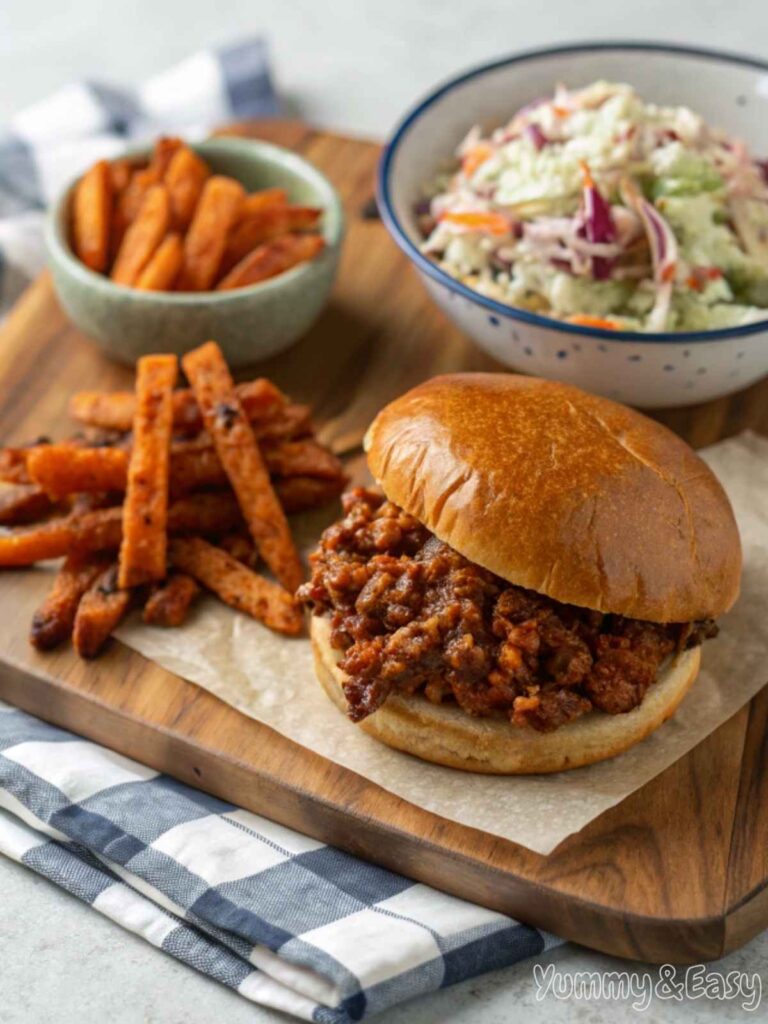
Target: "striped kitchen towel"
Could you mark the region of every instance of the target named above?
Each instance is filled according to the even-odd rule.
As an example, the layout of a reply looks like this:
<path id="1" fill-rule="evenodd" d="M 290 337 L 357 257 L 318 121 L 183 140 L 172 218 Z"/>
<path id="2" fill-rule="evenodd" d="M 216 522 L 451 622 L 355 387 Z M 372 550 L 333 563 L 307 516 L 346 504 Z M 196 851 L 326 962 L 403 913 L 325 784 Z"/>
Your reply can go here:
<path id="1" fill-rule="evenodd" d="M 101 747 L 0 703 L 0 851 L 49 879 L 147 941 L 256 1002 L 311 1021 L 339 1024 L 361 1019 L 400 1002 L 543 952 L 560 941 L 529 926 L 415 883 L 186 786 Z"/>
<path id="2" fill-rule="evenodd" d="M 274 116 L 280 111 L 271 80 L 267 50 L 263 40 L 256 38 L 212 51 L 200 52 L 134 89 L 120 88 L 95 81 L 69 85 L 48 98 L 17 114 L 0 134 L 0 317 L 4 316 L 23 289 L 45 264 L 42 237 L 43 210 L 68 182 L 97 159 L 116 157 L 129 144 L 148 140 L 162 133 L 182 134 L 191 139 L 201 138 L 213 127 L 228 121 Z"/>

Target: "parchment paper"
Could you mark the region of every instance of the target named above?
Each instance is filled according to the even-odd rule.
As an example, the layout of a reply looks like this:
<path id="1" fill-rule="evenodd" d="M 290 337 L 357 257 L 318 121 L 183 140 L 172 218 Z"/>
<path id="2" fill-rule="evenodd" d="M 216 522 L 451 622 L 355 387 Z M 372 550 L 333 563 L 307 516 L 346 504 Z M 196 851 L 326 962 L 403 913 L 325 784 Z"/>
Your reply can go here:
<path id="1" fill-rule="evenodd" d="M 736 513 L 743 542 L 745 564 L 741 596 L 734 610 L 722 619 L 720 637 L 705 644 L 702 673 L 675 716 L 647 740 L 612 761 L 556 775 L 529 777 L 493 777 L 463 773 L 425 763 L 375 742 L 345 719 L 326 697 L 315 680 L 308 641 L 283 639 L 208 597 L 198 607 L 192 620 L 180 631 L 151 628 L 134 619 L 119 629 L 120 640 L 172 671 L 199 684 L 233 706 L 318 753 L 353 770 L 399 796 L 448 819 L 498 835 L 545 854 L 670 765 L 732 715 L 766 683 L 768 640 L 768 441 L 750 434 L 718 444 L 702 453 L 727 489 Z"/>
<path id="2" fill-rule="evenodd" d="M 171 671 L 202 686 L 242 712 L 261 721 L 300 744 L 354 771 L 402 798 L 453 821 L 499 835 L 544 854 L 665 769 L 736 712 L 768 682 L 768 440 L 748 434 L 721 443 L 701 453 L 727 489 L 740 527 L 745 561 L 741 596 L 734 610 L 720 620 L 720 637 L 705 644 L 700 676 L 674 717 L 645 741 L 612 761 L 555 775 L 526 777 L 495 777 L 464 773 L 433 765 L 392 750 L 366 736 L 337 710 L 315 681 L 309 641 L 282 638 L 210 597 L 202 599 L 184 628 L 167 630 L 145 626 L 136 615 L 116 632 L 120 640 Z M 50 570 L 4 572 L 4 579 L 26 620 L 31 617 L 50 585 Z M 311 549 L 329 515 L 304 517 L 298 538 L 303 548 Z"/>

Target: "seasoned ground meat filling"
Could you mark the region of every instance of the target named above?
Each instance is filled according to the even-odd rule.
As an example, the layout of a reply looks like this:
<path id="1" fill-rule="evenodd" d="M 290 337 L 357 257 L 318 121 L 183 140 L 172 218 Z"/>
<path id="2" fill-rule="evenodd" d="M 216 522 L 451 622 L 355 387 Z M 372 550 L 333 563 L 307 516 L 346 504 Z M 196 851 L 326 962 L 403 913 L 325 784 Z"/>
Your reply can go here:
<path id="1" fill-rule="evenodd" d="M 379 708 L 391 692 L 410 694 L 420 691 L 431 702 L 453 701 L 470 715 L 506 714 L 515 724 L 549 732 L 595 708 L 613 715 L 636 708 L 655 679 L 661 662 L 676 650 L 697 645 L 718 631 L 713 622 L 660 625 L 570 606 L 510 584 L 458 554 L 400 508 L 373 492 L 358 488 L 344 496 L 344 518 L 324 532 L 318 551 L 312 556 L 312 579 L 299 590 L 300 599 L 320 614 L 330 615 L 332 646 L 344 653 L 340 665 L 348 677 L 345 689 L 351 719 L 358 722 Z"/>

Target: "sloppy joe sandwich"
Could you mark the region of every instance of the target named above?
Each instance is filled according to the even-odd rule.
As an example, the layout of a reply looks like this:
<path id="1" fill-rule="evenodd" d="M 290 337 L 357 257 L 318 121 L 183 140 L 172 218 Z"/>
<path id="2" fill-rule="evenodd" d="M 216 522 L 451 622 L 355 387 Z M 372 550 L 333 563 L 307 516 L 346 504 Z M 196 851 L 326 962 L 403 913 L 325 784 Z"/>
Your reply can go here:
<path id="1" fill-rule="evenodd" d="M 698 676 L 701 642 L 717 634 L 716 618 L 732 606 L 738 594 L 741 564 L 739 535 L 728 499 L 713 473 L 685 443 L 666 428 L 628 408 L 559 383 L 506 374 L 457 374 L 434 378 L 391 403 L 376 417 L 365 438 L 369 465 L 380 490 L 355 489 L 344 496 L 344 517 L 326 530 L 312 559 L 312 579 L 301 587 L 298 597 L 313 610 L 312 636 L 317 674 L 326 692 L 363 730 L 390 746 L 450 767 L 500 774 L 549 772 L 578 767 L 614 756 L 647 736 L 673 713 Z"/>

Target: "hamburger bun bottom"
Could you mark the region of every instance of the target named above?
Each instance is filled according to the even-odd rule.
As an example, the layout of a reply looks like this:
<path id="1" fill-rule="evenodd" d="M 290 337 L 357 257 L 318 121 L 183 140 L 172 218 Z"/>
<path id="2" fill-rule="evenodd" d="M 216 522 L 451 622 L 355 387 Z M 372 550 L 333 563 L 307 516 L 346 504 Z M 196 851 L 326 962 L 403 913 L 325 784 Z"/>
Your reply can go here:
<path id="1" fill-rule="evenodd" d="M 700 647 L 678 654 L 663 666 L 658 679 L 649 689 L 641 704 L 628 713 L 615 715 L 594 711 L 548 734 L 514 726 L 505 718 L 474 718 L 452 704 L 434 705 L 421 695 L 410 697 L 392 694 L 381 708 L 360 723 L 359 728 L 386 745 L 431 762 L 466 771 L 493 774 L 528 774 L 556 772 L 576 768 L 611 758 L 643 740 L 673 714 L 698 675 L 700 661 Z M 330 646 L 330 622 L 325 618 L 312 616 L 311 634 L 316 674 L 326 693 L 342 712 L 346 713 L 347 705 L 343 689 L 344 674 L 337 664 L 342 655 Z"/>

